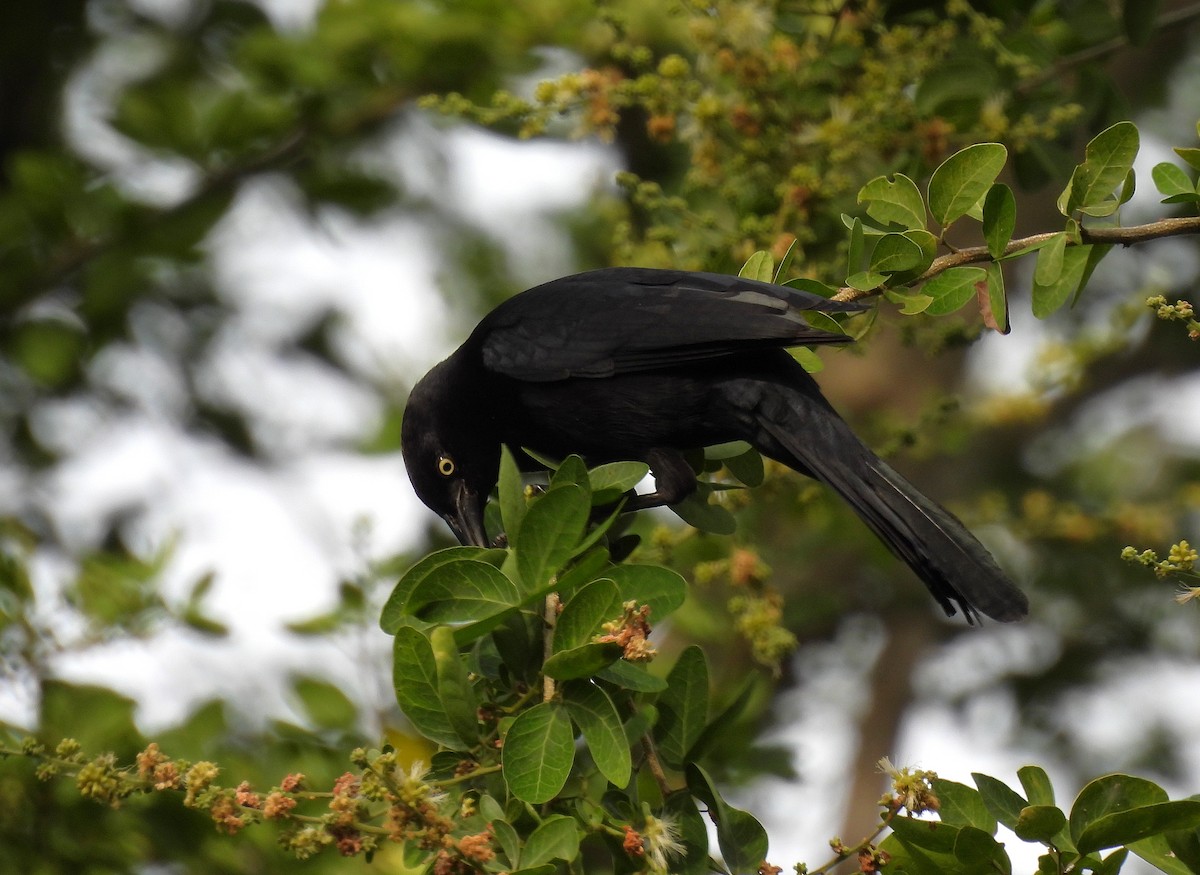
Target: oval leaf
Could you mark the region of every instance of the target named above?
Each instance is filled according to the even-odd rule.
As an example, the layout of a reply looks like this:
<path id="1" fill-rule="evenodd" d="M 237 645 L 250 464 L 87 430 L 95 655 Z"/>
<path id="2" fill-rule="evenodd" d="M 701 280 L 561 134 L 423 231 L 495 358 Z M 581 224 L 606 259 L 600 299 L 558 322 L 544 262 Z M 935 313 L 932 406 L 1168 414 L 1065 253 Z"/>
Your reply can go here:
<path id="1" fill-rule="evenodd" d="M 518 715 L 505 735 L 502 750 L 502 773 L 509 790 L 517 798 L 537 805 L 554 798 L 566 783 L 574 760 L 574 741 L 570 720 L 565 710 L 552 703 L 543 702 Z"/>
<path id="2" fill-rule="evenodd" d="M 582 734 L 597 768 L 611 784 L 623 788 L 628 784 L 632 773 L 632 762 L 630 748 L 625 737 L 621 719 L 612 701 L 604 690 L 594 684 L 586 682 L 572 682 L 565 685 L 563 696 L 568 712 Z"/>
<path id="3" fill-rule="evenodd" d="M 923 253 L 920 246 L 902 234 L 888 234 L 880 238 L 872 252 L 869 270 L 885 274 L 900 273 L 914 268 L 922 261 Z"/>
<path id="4" fill-rule="evenodd" d="M 467 559 L 441 564 L 423 578 L 409 596 L 407 608 L 410 613 L 430 622 L 444 623 L 475 622 L 494 616 L 521 603 L 522 597 L 513 584 L 502 572 L 488 563 Z"/>
<path id="5" fill-rule="evenodd" d="M 660 755 L 668 765 L 679 769 L 687 762 L 689 753 L 707 725 L 709 698 L 709 673 L 703 651 L 697 645 L 691 645 L 682 652 L 667 677 L 667 689 L 658 699 L 659 719 L 654 731 Z"/>
<path id="6" fill-rule="evenodd" d="M 1002 183 L 996 183 L 990 188 L 984 201 L 983 212 L 983 231 L 989 252 L 994 259 L 1002 256 L 1015 231 L 1016 211 L 1015 197 L 1010 187 Z"/>
<path id="7" fill-rule="evenodd" d="M 655 623 L 659 622 L 682 605 L 687 595 L 687 584 L 683 577 L 676 572 L 660 566 L 646 565 L 619 565 L 605 573 L 617 586 L 622 602 L 632 600 L 650 607 L 650 622 Z"/>
<path id="8" fill-rule="evenodd" d="M 604 623 L 620 618 L 623 600 L 613 580 L 601 578 L 590 583 L 578 590 L 566 603 L 556 625 L 552 646 L 553 652 L 564 651 L 584 645 L 597 635 Z"/>
<path id="9" fill-rule="evenodd" d="M 455 750 L 465 750 L 468 746 L 461 739 L 444 709 L 439 695 L 437 667 L 431 643 L 425 635 L 415 628 L 403 626 L 396 631 L 393 650 L 393 679 L 398 705 L 415 728 L 430 740 Z"/>
<path id="10" fill-rule="evenodd" d="M 932 299 L 925 311 L 933 315 L 945 315 L 962 307 L 967 301 L 976 296 L 976 284 L 986 280 L 987 273 L 984 269 L 972 267 L 955 267 L 947 270 L 928 281 L 921 288 L 922 293 Z"/>
<path id="11" fill-rule="evenodd" d="M 621 658 L 624 651 L 623 645 L 613 642 L 592 642 L 577 647 L 555 653 L 546 660 L 543 666 L 543 672 L 548 676 L 557 680 L 568 680 L 592 677 Z"/>
<path id="12" fill-rule="evenodd" d="M 1175 830 L 1191 830 L 1200 827 L 1200 800 L 1181 800 L 1149 804 L 1109 814 L 1092 821 L 1076 838 L 1077 851 L 1084 854 L 1107 848 L 1126 845 L 1148 837 Z"/>
<path id="13" fill-rule="evenodd" d="M 1156 165 L 1152 170 L 1152 179 L 1159 192 L 1166 196 L 1182 194 L 1195 194 L 1195 187 L 1191 180 L 1183 169 L 1170 162 L 1163 162 Z"/>
<path id="14" fill-rule="evenodd" d="M 929 184 L 929 207 L 935 219 L 944 227 L 972 210 L 986 195 L 1004 166 L 1007 158 L 1007 149 L 999 143 L 983 143 L 970 146 L 950 156 L 934 171 Z"/>
<path id="15" fill-rule="evenodd" d="M 1020 811 L 1017 821 L 1013 828 L 1016 835 L 1023 840 L 1050 843 L 1067 822 L 1066 816 L 1057 806 L 1038 805 L 1036 806 L 1027 806 Z"/>
<path id="16" fill-rule="evenodd" d="M 531 504 L 524 517 L 515 547 L 518 573 L 526 591 L 532 591 L 544 585 L 558 572 L 573 553 L 583 533 L 590 510 L 589 497 L 579 485 L 569 483 L 554 487 Z"/>
<path id="17" fill-rule="evenodd" d="M 913 181 L 903 174 L 897 173 L 890 179 L 882 175 L 870 181 L 858 192 L 858 204 L 866 202 L 868 215 L 880 222 L 897 224 L 907 229 L 924 229 L 926 225 L 926 211 L 919 189 Z"/>
<path id="18" fill-rule="evenodd" d="M 380 621 L 381 628 L 389 634 L 394 634 L 409 614 L 407 605 L 411 593 L 422 580 L 440 566 L 452 562 L 468 559 L 487 562 L 498 566 L 502 561 L 507 551 L 468 546 L 456 546 L 437 551 L 426 556 L 412 566 L 403 574 L 390 595 L 382 611 Z"/>
<path id="19" fill-rule="evenodd" d="M 541 822 L 529 837 L 521 854 L 520 866 L 523 870 L 541 866 L 554 860 L 561 860 L 570 864 L 579 855 L 580 834 L 580 824 L 573 818 L 562 815 L 551 815 Z"/>
<path id="20" fill-rule="evenodd" d="M 1070 217 L 1075 211 L 1098 207 L 1113 196 L 1115 191 L 1124 183 L 1133 166 L 1139 147 L 1139 132 L 1133 123 L 1124 120 L 1107 128 L 1090 141 L 1085 150 L 1085 161 L 1076 167 L 1066 188 L 1060 196 L 1058 206 L 1063 215 Z"/>

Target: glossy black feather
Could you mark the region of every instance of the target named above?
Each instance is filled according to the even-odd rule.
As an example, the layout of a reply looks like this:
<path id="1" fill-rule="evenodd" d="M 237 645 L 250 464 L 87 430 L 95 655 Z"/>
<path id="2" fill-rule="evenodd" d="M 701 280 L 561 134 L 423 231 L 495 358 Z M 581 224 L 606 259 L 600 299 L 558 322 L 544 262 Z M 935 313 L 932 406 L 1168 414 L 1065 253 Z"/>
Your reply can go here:
<path id="1" fill-rule="evenodd" d="M 862 304 L 832 301 L 800 290 L 717 274 L 635 268 L 609 268 L 591 271 L 543 284 L 502 303 L 481 322 L 467 344 L 478 344 L 484 366 L 491 371 L 521 380 L 540 382 L 579 377 L 606 377 L 700 360 L 756 348 L 847 342 L 847 337 L 811 327 L 803 311 L 848 312 L 864 309 Z"/>
<path id="2" fill-rule="evenodd" d="M 801 344 L 846 342 L 847 338 L 812 327 L 805 311 L 853 311 L 862 305 L 835 302 L 801 291 L 722 275 L 616 267 L 562 278 L 515 296 L 485 317 L 461 347 L 414 386 L 403 421 L 402 448 L 410 477 L 421 499 L 446 519 L 465 542 L 484 543 L 482 504 L 496 483 L 500 444 L 560 457 L 576 452 L 593 463 L 624 459 L 646 460 L 655 471 L 657 492 L 637 498 L 637 507 L 680 501 L 696 486 L 680 451 L 733 440 L 746 440 L 767 455 L 834 488 L 892 551 L 915 571 L 948 614 L 960 608 L 970 621 L 980 612 L 1006 622 L 1026 614 L 1027 601 L 961 521 L 924 495 L 865 447 L 822 396 L 815 382 L 781 347 Z"/>

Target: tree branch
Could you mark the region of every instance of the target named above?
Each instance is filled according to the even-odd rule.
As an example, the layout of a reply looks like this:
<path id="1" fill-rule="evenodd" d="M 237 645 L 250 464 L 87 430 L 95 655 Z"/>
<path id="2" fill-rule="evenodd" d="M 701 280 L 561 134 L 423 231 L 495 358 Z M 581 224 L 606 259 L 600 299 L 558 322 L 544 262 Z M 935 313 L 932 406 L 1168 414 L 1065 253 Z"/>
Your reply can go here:
<path id="1" fill-rule="evenodd" d="M 1200 233 L 1200 216 L 1161 219 L 1144 225 L 1125 227 L 1080 228 L 1080 244 L 1116 244 L 1127 246 L 1161 238 Z M 993 257 L 986 246 L 974 246 L 936 257 L 926 271 L 907 285 L 916 286 L 929 280 L 950 268 L 993 261 Z M 1009 241 L 1003 255 L 1009 256 L 1028 248 L 1045 243 L 1061 231 L 1043 233 Z M 880 287 L 865 291 L 843 286 L 832 298 L 837 301 L 852 301 L 881 294 L 887 287 Z M 1067 245 L 1076 245 L 1071 240 Z"/>

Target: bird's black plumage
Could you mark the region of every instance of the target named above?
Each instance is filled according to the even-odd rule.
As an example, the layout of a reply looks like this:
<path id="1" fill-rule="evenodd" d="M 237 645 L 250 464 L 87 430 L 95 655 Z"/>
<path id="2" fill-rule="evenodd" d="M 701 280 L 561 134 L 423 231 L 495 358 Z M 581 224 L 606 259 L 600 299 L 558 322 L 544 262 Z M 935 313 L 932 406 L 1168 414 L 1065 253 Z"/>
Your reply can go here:
<path id="1" fill-rule="evenodd" d="M 501 443 L 561 458 L 577 452 L 590 462 L 644 459 L 655 473 L 656 492 L 633 500 L 631 508 L 675 503 L 695 490 L 695 477 L 681 454 L 686 449 L 745 439 L 760 452 L 834 488 L 895 554 L 913 568 L 948 614 L 960 607 L 971 620 L 977 611 L 1004 622 L 1021 618 L 1027 611 L 1026 598 L 1005 576 L 989 553 L 954 516 L 921 493 L 862 444 L 824 398 L 814 380 L 783 350 L 787 346 L 844 342 L 847 338 L 812 327 L 804 311 L 846 312 L 861 309 L 860 304 L 832 301 L 800 290 L 716 274 L 632 268 L 608 268 L 565 277 L 533 288 L 503 303 L 483 319 L 462 346 L 420 380 L 411 393 L 402 426 L 402 448 L 409 476 L 421 500 L 444 517 L 463 543 L 486 544 L 482 508 L 496 481 Z"/>

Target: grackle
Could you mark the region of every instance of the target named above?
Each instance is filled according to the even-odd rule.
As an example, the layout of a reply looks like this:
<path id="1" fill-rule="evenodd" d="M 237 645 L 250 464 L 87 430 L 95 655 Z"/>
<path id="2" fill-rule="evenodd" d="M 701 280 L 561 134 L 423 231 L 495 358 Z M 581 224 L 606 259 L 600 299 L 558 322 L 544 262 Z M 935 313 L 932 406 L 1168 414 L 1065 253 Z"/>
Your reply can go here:
<path id="1" fill-rule="evenodd" d="M 635 268 L 605 268 L 557 279 L 521 293 L 493 309 L 449 358 L 434 367 L 412 390 L 402 423 L 402 450 L 409 477 L 421 501 L 443 517 L 463 544 L 487 545 L 482 509 L 497 480 L 501 443 L 559 459 L 576 452 L 592 464 L 621 460 L 643 460 L 654 473 L 655 491 L 630 498 L 628 510 L 678 503 L 696 489 L 696 478 L 682 451 L 735 440 L 746 441 L 765 455 L 830 486 L 844 498 L 874 533 L 919 576 L 948 615 L 961 608 L 970 623 L 981 613 L 1000 621 L 1018 620 L 1027 613 L 1027 599 L 1006 577 L 990 554 L 956 517 L 927 497 L 864 446 L 824 398 L 812 377 L 784 350 L 789 346 L 845 342 L 848 338 L 810 326 L 804 311 L 848 312 L 862 309 L 862 304 L 834 301 L 801 290 L 718 274 Z"/>

